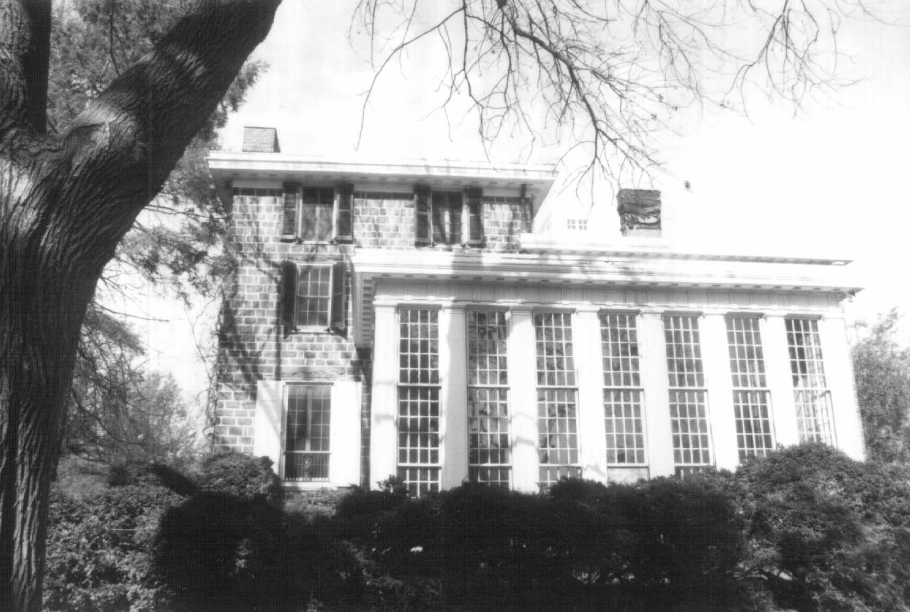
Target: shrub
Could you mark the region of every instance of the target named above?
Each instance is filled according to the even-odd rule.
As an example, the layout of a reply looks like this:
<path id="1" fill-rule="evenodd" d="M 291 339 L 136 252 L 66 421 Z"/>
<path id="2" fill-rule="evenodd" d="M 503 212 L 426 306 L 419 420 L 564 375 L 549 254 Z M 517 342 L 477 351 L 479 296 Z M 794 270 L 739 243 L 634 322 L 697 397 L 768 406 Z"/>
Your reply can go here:
<path id="1" fill-rule="evenodd" d="M 732 477 L 730 489 L 748 522 L 749 553 L 743 567 L 747 575 L 760 577 L 777 605 L 795 610 L 861 610 L 904 611 L 910 609 L 910 469 L 853 461 L 838 451 L 819 443 L 790 448 L 747 463 Z"/>
<path id="2" fill-rule="evenodd" d="M 195 479 L 201 490 L 224 493 L 245 499 L 256 499 L 275 502 L 281 498 L 280 480 L 272 470 L 272 461 L 267 457 L 254 457 L 245 454 L 230 452 L 222 452 L 206 456 L 202 461 Z"/>
<path id="3" fill-rule="evenodd" d="M 182 501 L 180 497 L 160 486 L 130 486 L 106 489 L 92 496 L 70 496 L 62 492 L 56 486 L 52 488 L 50 508 L 50 526 L 47 539 L 47 562 L 44 586 L 44 609 L 49 612 L 114 611 L 146 612 L 168 609 L 174 592 L 155 577 L 152 564 L 158 521 L 162 514 Z"/>

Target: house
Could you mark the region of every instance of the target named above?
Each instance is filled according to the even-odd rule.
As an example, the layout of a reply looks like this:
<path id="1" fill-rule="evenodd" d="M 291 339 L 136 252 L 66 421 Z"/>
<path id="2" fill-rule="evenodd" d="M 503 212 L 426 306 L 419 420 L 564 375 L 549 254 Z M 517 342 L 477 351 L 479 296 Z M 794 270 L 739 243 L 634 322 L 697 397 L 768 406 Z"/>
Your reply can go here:
<path id="1" fill-rule="evenodd" d="M 859 288 L 848 280 L 845 259 L 674 248 L 662 234 L 660 192 L 620 189 L 616 206 L 623 237 L 606 241 L 571 218 L 559 232 L 535 233 L 535 217 L 545 205 L 555 177 L 553 167 L 512 166 L 495 168 L 458 162 L 366 163 L 303 158 L 252 148 L 244 153 L 212 152 L 209 167 L 230 208 L 238 264 L 233 294 L 226 302 L 220 339 L 219 394 L 214 435 L 217 447 L 270 456 L 288 489 L 372 485 L 395 474 L 417 495 L 472 480 L 529 492 L 569 475 L 610 482 L 736 466 L 745 457 L 807 440 L 826 442 L 859 459 L 864 452 L 841 302 Z M 255 142 L 278 141 L 260 133 Z"/>

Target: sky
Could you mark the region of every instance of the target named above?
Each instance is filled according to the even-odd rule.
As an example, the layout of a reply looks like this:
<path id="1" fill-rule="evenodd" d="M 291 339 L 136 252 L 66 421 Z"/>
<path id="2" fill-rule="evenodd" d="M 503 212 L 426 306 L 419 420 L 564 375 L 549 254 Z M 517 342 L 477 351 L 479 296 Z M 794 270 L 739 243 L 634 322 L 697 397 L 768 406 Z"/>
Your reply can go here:
<path id="1" fill-rule="evenodd" d="M 797 116 L 791 106 L 756 96 L 749 98 L 749 114 L 687 112 L 674 127 L 680 134 L 659 134 L 666 172 L 656 175 L 651 187 L 662 190 L 665 220 L 674 241 L 680 243 L 746 246 L 770 253 L 797 252 L 852 259 L 851 271 L 865 289 L 845 306 L 850 319 L 871 319 L 897 305 L 910 318 L 910 288 L 904 269 L 910 255 L 910 187 L 906 183 L 910 166 L 910 2 L 895 0 L 874 5 L 892 26 L 870 19 L 843 21 L 838 40 L 844 59 L 845 74 L 859 81 L 825 99 L 813 101 Z M 455 107 L 447 114 L 438 111 L 442 93 L 437 89 L 441 48 L 431 43 L 391 66 L 377 84 L 360 133 L 363 96 L 373 77 L 364 33 L 350 27 L 353 1 L 283 0 L 270 35 L 253 55 L 270 67 L 221 134 L 223 149 L 239 150 L 244 126 L 277 127 L 283 153 L 349 159 L 486 159 L 476 133 L 476 120 Z M 149 312 L 162 321 L 144 324 L 154 366 L 173 370 L 185 388 L 198 388 L 202 370 L 194 354 L 194 336 L 203 336 L 217 310 L 210 306 L 200 318 L 197 307 L 188 312 L 173 300 L 147 296 Z M 551 191 L 548 214 L 577 216 L 575 210 L 608 220 L 607 236 L 619 236 L 614 200 L 583 201 L 572 188 Z M 535 149 L 529 156 L 521 133 L 501 141 L 493 151 L 493 162 L 555 162 L 562 150 L 559 146 Z"/>

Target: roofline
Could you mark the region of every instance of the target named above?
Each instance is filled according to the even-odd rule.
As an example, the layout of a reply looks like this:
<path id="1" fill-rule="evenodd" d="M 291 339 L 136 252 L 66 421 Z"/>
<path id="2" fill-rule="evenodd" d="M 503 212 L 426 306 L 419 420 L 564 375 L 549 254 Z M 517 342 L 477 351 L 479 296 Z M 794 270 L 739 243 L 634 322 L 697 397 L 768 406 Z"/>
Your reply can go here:
<path id="1" fill-rule="evenodd" d="M 355 161 L 275 153 L 233 152 L 214 151 L 207 156 L 207 163 L 216 183 L 223 184 L 226 179 L 255 178 L 278 180 L 325 180 L 358 179 L 362 181 L 385 181 L 406 183 L 431 182 L 476 184 L 518 188 L 522 185 L 528 186 L 534 194 L 536 207 L 544 200 L 556 178 L 556 165 L 496 164 L 456 160 L 361 160 Z"/>

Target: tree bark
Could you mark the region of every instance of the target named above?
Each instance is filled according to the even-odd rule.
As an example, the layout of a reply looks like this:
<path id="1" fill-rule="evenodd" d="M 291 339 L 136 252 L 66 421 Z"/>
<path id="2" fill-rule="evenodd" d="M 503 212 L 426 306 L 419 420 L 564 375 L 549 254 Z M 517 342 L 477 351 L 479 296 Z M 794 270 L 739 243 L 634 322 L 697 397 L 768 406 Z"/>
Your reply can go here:
<path id="1" fill-rule="evenodd" d="M 0 0 L 0 610 L 40 611 L 50 481 L 58 450 L 66 396 L 71 382 L 80 326 L 100 274 L 139 212 L 154 197 L 192 139 L 219 102 L 250 53 L 267 34 L 280 0 L 204 0 L 174 27 L 147 56 L 125 72 L 79 116 L 62 138 L 45 136 L 47 69 L 50 0 Z"/>

